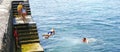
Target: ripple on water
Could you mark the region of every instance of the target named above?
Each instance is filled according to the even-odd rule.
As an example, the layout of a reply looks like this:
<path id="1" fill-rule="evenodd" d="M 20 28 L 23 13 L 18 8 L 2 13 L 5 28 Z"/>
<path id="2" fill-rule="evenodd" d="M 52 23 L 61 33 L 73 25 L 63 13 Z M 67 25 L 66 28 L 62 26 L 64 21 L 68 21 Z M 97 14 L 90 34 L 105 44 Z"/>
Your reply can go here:
<path id="1" fill-rule="evenodd" d="M 120 18 L 120 16 L 113 16 L 115 17 L 107 18 L 107 20 L 111 20 L 111 21 L 115 20 L 119 20 Z"/>

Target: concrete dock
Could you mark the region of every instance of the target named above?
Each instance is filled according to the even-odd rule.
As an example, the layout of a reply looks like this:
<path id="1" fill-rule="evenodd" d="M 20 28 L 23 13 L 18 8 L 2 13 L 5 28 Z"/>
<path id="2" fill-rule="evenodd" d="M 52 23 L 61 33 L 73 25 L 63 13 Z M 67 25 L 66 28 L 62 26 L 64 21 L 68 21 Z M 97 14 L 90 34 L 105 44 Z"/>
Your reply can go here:
<path id="1" fill-rule="evenodd" d="M 36 26 L 35 22 L 32 20 L 32 17 L 31 14 L 30 15 L 26 16 L 26 19 L 27 19 L 26 24 L 24 24 L 23 20 L 21 20 L 21 17 L 17 17 L 17 16 L 15 16 L 17 14 L 15 13 L 15 15 L 14 15 L 14 12 L 13 15 L 10 14 L 13 12 L 13 10 L 11 10 L 12 6 L 11 6 L 12 1 L 27 1 L 27 0 L 0 0 L 0 52 L 16 52 L 16 42 L 15 42 L 15 39 L 13 35 L 13 31 L 14 29 L 12 28 L 17 27 L 19 29 L 22 28 L 22 29 L 25 28 L 26 29 L 26 32 L 24 30 L 19 30 L 19 34 L 21 34 L 21 35 L 19 35 L 21 38 L 18 39 L 20 40 L 20 44 L 21 44 L 21 51 L 20 52 L 44 52 L 44 50 L 40 44 L 40 40 L 39 40 L 38 33 L 36 35 L 37 29 L 35 29 L 36 28 L 35 26 Z M 30 29 L 27 30 L 28 27 L 26 26 L 26 24 L 29 26 L 31 26 L 29 28 L 35 28 L 33 30 L 30 30 Z M 13 23 L 13 18 L 15 19 L 16 22 L 15 23 Z M 28 34 L 31 34 L 28 36 Z M 20 26 L 19 28 L 18 26 Z M 22 26 L 21 26 L 22 23 Z M 27 27 L 27 28 L 24 27 Z M 28 33 L 26 34 L 26 33 Z M 16 7 L 15 7 L 16 8 Z M 16 9 L 15 9 L 16 10 Z M 14 16 L 14 17 L 13 17 Z M 35 24 L 35 25 L 34 25 Z M 33 25 L 34 25 L 34 26 Z M 28 32 L 27 32 L 28 31 Z M 21 32 L 22 32 L 22 33 Z M 35 35 L 34 34 L 35 34 Z M 34 35 L 34 36 L 33 35 Z M 32 37 L 33 36 L 33 37 Z"/>

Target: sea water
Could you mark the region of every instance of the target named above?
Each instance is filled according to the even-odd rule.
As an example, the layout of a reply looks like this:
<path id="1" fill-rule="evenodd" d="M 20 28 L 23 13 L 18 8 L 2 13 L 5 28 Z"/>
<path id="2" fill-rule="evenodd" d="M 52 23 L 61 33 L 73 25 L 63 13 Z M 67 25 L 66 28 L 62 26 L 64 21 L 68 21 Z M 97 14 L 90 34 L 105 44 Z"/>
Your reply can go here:
<path id="1" fill-rule="evenodd" d="M 40 42 L 42 45 L 45 51 L 46 52 L 120 52 L 120 16 L 120 0 L 29 0 L 32 14 L 32 16 L 34 20 L 37 24 L 38 32 L 39 32 Z M 56 34 L 52 36 L 48 39 L 44 39 L 42 36 L 42 35 L 47 33 L 51 28 L 54 28 L 56 32 Z M 82 40 L 85 36 L 88 40 L 88 43 L 83 43 Z"/>

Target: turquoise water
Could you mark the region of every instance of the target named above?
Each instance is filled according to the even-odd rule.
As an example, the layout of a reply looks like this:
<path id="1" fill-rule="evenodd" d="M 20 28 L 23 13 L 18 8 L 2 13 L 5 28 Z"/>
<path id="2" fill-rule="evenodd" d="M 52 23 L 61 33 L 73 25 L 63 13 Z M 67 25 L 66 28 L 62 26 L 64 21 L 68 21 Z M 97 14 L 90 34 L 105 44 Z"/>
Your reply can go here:
<path id="1" fill-rule="evenodd" d="M 44 48 L 45 52 L 120 52 L 120 16 L 120 0 L 30 0 L 30 2 L 32 13 L 33 18 L 36 23 L 37 21 L 37 25 L 40 39 L 41 39 L 41 42 L 40 42 Z M 48 31 L 54 27 L 56 31 L 56 34 L 48 39 L 43 39 L 41 35 L 48 32 Z M 81 41 L 83 37 L 84 37 L 88 38 L 89 42 L 88 44 L 84 43 L 81 42 Z"/>

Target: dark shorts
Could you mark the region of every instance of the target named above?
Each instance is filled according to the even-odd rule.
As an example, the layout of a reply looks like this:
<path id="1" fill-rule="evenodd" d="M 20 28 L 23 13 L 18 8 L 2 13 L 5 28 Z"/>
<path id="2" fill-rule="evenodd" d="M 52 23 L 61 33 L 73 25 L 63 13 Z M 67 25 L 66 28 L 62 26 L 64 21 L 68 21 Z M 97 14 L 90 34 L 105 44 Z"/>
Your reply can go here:
<path id="1" fill-rule="evenodd" d="M 51 30 L 49 33 L 48 31 L 48 34 L 52 34 Z"/>

